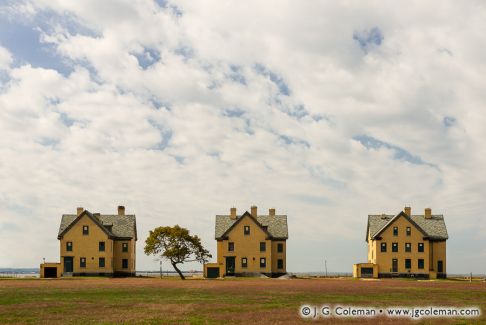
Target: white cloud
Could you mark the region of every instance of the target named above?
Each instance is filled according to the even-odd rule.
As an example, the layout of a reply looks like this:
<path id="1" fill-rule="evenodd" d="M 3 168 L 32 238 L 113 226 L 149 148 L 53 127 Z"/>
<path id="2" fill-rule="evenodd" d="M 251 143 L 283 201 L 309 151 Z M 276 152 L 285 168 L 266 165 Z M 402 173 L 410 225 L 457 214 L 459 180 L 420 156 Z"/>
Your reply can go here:
<path id="1" fill-rule="evenodd" d="M 4 69 L 8 69 L 10 65 L 12 62 L 12 57 L 9 51 L 3 47 L 0 46 L 0 70 Z"/>
<path id="2" fill-rule="evenodd" d="M 15 242 L 20 233 L 30 238 L 21 254 L 0 253 L 1 266 L 30 266 L 41 257 L 57 258 L 56 233 L 60 216 L 78 206 L 109 214 L 120 202 L 139 217 L 139 268 L 154 268 L 152 260 L 142 254 L 143 239 L 150 227 L 179 223 L 193 230 L 215 252 L 213 217 L 236 205 L 240 211 L 256 203 L 262 210 L 273 206 L 290 217 L 289 265 L 291 270 L 318 270 L 322 263 L 310 257 L 324 255 L 338 271 L 350 270 L 352 263 L 366 259 L 363 240 L 367 213 L 394 213 L 409 203 L 416 211 L 430 205 L 436 213 L 444 213 L 451 234 L 474 245 L 485 245 L 483 237 L 465 235 L 486 230 L 486 222 L 481 215 L 486 177 L 482 171 L 485 162 L 484 129 L 484 39 L 477 32 L 484 29 L 485 8 L 476 3 L 458 5 L 453 1 L 411 2 L 389 5 L 378 2 L 337 4 L 295 3 L 290 1 L 233 3 L 178 1 L 178 9 L 158 7 L 154 1 L 83 2 L 34 0 L 8 10 L 26 19 L 37 14 L 69 16 L 69 20 L 53 19 L 53 27 L 41 29 L 43 43 L 50 43 L 74 70 L 70 75 L 26 65 L 11 67 L 0 94 L 0 177 L 2 184 L 0 207 L 6 212 L 0 216 L 2 247 L 16 249 Z M 384 37 L 364 48 L 352 35 L 367 36 L 372 30 Z M 378 148 L 367 148 L 353 138 L 364 135 L 387 144 Z M 0 66 L 9 67 L 13 59 L 6 49 L 0 48 Z M 408 152 L 427 164 L 414 163 L 409 159 L 397 159 L 397 149 Z M 344 240 L 342 251 L 336 252 L 329 243 Z M 460 263 L 447 266 L 453 272 L 465 272 Z M 454 123 L 444 125 L 445 117 L 453 118 Z M 448 256 L 448 261 L 460 260 L 458 256 Z M 22 227 L 27 221 L 36 226 Z"/>

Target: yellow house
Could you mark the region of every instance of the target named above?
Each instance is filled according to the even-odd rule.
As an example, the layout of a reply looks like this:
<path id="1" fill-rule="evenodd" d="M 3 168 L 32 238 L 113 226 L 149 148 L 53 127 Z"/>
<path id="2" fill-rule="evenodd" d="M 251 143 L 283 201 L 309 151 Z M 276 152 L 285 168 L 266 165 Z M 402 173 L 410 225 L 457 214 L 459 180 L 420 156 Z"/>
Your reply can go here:
<path id="1" fill-rule="evenodd" d="M 213 278 L 224 276 L 247 275 L 255 275 L 264 274 L 273 277 L 286 274 L 286 241 L 288 237 L 287 215 L 275 215 L 275 209 L 269 209 L 268 215 L 257 215 L 257 206 L 252 206 L 250 211 L 238 216 L 235 208 L 230 208 L 230 215 L 217 215 L 215 225 L 215 238 L 217 242 L 217 263 L 206 264 L 204 270 L 205 277 Z"/>
<path id="2" fill-rule="evenodd" d="M 355 277 L 409 277 L 432 278 L 446 278 L 446 242 L 448 235 L 443 215 L 432 215 L 431 208 L 426 208 L 423 215 L 411 215 L 411 207 L 405 207 L 404 211 L 396 215 L 368 215 L 366 238 L 368 245 L 368 263 L 354 264 L 353 273 Z"/>
<path id="3" fill-rule="evenodd" d="M 135 215 L 126 215 L 124 206 L 119 206 L 117 215 L 102 215 L 98 213 L 92 213 L 79 207 L 76 214 L 63 214 L 58 235 L 60 242 L 60 254 L 62 276 L 79 275 L 116 276 L 135 276 L 136 264 L 136 247 L 137 235 Z"/>

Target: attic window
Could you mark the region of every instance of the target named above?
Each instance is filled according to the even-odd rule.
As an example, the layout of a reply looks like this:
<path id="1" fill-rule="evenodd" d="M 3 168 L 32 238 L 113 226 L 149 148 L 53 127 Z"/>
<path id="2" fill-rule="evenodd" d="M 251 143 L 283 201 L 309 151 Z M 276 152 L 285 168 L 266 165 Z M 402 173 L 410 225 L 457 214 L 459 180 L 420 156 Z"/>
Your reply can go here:
<path id="1" fill-rule="evenodd" d="M 83 227 L 83 235 L 88 235 L 89 233 L 89 226 L 85 225 Z"/>
<path id="2" fill-rule="evenodd" d="M 128 252 L 128 243 L 122 243 L 122 252 Z"/>
<path id="3" fill-rule="evenodd" d="M 407 227 L 406 230 L 406 234 L 407 236 L 411 236 L 411 227 Z"/>
<path id="4" fill-rule="evenodd" d="M 244 235 L 250 235 L 250 226 L 244 226 Z"/>

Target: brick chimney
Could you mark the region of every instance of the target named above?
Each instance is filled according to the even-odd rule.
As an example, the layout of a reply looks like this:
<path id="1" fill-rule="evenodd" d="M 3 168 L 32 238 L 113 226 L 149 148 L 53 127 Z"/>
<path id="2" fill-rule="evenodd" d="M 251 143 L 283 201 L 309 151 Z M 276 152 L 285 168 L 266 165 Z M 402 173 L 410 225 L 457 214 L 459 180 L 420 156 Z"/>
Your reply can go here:
<path id="1" fill-rule="evenodd" d="M 123 206 L 118 206 L 118 215 L 121 216 L 125 215 L 125 207 Z"/>
<path id="2" fill-rule="evenodd" d="M 271 216 L 275 216 L 275 208 L 270 208 L 269 211 L 269 215 Z"/>
<path id="3" fill-rule="evenodd" d="M 253 206 L 255 205 L 251 206 L 251 215 L 256 218 L 257 216 L 257 206 Z"/>
<path id="4" fill-rule="evenodd" d="M 82 207 L 77 207 L 77 216 L 79 216 L 84 210 L 84 208 Z"/>
<path id="5" fill-rule="evenodd" d="M 237 208 L 234 207 L 230 208 L 230 219 L 235 220 L 237 216 L 236 215 L 236 209 Z"/>
<path id="6" fill-rule="evenodd" d="M 407 206 L 404 208 L 405 215 L 406 214 L 409 216 L 411 216 L 411 207 Z"/>
<path id="7" fill-rule="evenodd" d="M 425 219 L 431 219 L 432 217 L 432 213 L 431 208 L 425 208 Z"/>

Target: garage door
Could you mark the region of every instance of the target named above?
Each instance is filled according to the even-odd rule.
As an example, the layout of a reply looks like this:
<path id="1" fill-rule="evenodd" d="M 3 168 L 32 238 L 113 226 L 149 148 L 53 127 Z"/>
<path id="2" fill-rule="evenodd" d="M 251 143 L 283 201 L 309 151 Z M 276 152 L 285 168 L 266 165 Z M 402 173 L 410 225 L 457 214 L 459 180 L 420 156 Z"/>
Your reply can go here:
<path id="1" fill-rule="evenodd" d="M 218 278 L 219 276 L 219 268 L 217 267 L 208 267 L 207 270 L 207 277 L 210 278 Z"/>
<path id="2" fill-rule="evenodd" d="M 57 268 L 55 267 L 45 267 L 44 270 L 44 277 L 47 278 L 56 278 L 57 276 Z"/>
<path id="3" fill-rule="evenodd" d="M 373 268 L 361 268 L 361 277 L 364 278 L 372 278 L 373 276 Z"/>

